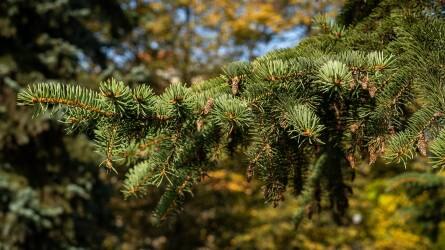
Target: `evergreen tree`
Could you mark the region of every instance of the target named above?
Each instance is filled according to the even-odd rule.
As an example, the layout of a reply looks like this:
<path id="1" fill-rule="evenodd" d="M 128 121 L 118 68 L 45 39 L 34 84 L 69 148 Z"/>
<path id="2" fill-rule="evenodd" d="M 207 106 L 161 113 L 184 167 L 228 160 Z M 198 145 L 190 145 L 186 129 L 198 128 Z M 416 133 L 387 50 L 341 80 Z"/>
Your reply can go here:
<path id="1" fill-rule="evenodd" d="M 98 150 L 104 155 L 101 166 L 118 173 L 116 163 L 122 162 L 133 166 L 127 173 L 123 191 L 125 197 L 145 195 L 151 185 L 164 190 L 155 212 L 161 219 L 179 206 L 194 185 L 219 160 L 239 152 L 246 153 L 247 180 L 256 177 L 263 182 L 265 200 L 276 206 L 283 198 L 283 194 L 290 186 L 298 197 L 299 204 L 294 219 L 297 224 L 306 216 L 328 207 L 336 221 L 341 223 L 341 217 L 348 206 L 348 197 L 351 192 L 350 183 L 354 178 L 354 169 L 358 161 L 368 161 L 372 165 L 380 156 L 387 161 L 405 165 L 417 155 L 430 157 L 433 167 L 443 167 L 445 156 L 444 104 L 445 24 L 443 17 L 444 1 L 419 0 L 383 0 L 370 2 L 365 12 L 371 14 L 350 15 L 352 9 L 363 1 L 350 1 L 341 19 L 350 26 L 335 23 L 323 17 L 315 18 L 320 34 L 302 41 L 296 48 L 278 50 L 249 62 L 238 62 L 227 65 L 222 75 L 188 87 L 182 84 L 173 84 L 160 95 L 155 95 L 149 87 L 142 85 L 132 89 L 120 81 L 112 79 L 101 83 L 98 92 L 77 86 L 54 83 L 33 84 L 19 94 L 20 104 L 36 106 L 38 111 L 45 111 L 50 108 L 59 115 L 70 131 L 78 129 L 93 131 Z"/>
<path id="2" fill-rule="evenodd" d="M 116 1 L 54 1 L 8 0 L 0 2 L 0 245 L 0 249 L 38 249 L 100 246 L 107 231 L 114 230 L 112 215 L 105 209 L 112 189 L 99 175 L 100 171 L 95 168 L 96 161 L 84 135 L 64 136 L 63 127 L 46 118 L 32 119 L 30 110 L 16 106 L 16 94 L 27 83 L 49 79 L 61 81 L 85 77 L 85 68 L 78 62 L 82 61 L 92 67 L 105 67 L 108 60 L 104 49 L 108 48 L 124 35 L 129 26 L 129 21 Z M 93 26 L 94 22 L 102 25 Z"/>

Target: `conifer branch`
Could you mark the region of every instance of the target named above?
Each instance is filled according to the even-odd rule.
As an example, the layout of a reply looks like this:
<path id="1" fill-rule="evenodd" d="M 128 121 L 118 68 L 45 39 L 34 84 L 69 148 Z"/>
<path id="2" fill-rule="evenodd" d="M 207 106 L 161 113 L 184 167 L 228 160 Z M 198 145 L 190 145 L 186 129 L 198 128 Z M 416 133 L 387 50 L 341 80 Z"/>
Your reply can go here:
<path id="1" fill-rule="evenodd" d="M 324 155 L 319 156 L 316 162 L 312 166 L 309 170 L 310 172 L 307 178 L 305 187 L 302 192 L 298 199 L 299 205 L 300 206 L 297 210 L 294 215 L 293 220 L 297 227 L 302 221 L 310 203 L 313 199 L 314 194 L 317 183 L 318 183 L 324 167 L 328 158 L 327 154 L 322 154 Z"/>
<path id="2" fill-rule="evenodd" d="M 136 163 L 127 172 L 123 187 L 124 197 L 144 195 L 151 185 L 164 191 L 155 214 L 162 217 L 183 201 L 184 195 L 197 181 L 195 177 L 215 166 L 216 162 L 239 151 L 246 152 L 247 178 L 257 177 L 263 182 L 265 200 L 276 206 L 281 201 L 292 177 L 300 205 L 294 219 L 297 224 L 302 218 L 305 210 L 317 210 L 325 196 L 329 198 L 335 215 L 340 214 L 347 206 L 348 187 L 343 180 L 343 171 L 355 171 L 350 167 L 357 165 L 361 155 L 369 154 L 370 165 L 382 154 L 386 160 L 405 164 L 419 152 L 430 157 L 434 167 L 445 167 L 445 143 L 443 114 L 445 105 L 443 40 L 445 42 L 445 25 L 443 19 L 434 16 L 425 18 L 423 12 L 405 19 L 387 15 L 376 15 L 383 20 L 402 24 L 395 33 L 386 34 L 386 29 L 364 33 L 360 25 L 347 28 L 324 17 L 316 17 L 320 34 L 304 40 L 295 48 L 273 51 L 250 62 L 237 62 L 224 66 L 222 75 L 187 87 L 183 84 L 173 84 L 158 96 L 145 84 L 132 89 L 121 81 L 111 79 L 100 84 L 98 92 L 74 86 L 52 83 L 32 85 L 18 95 L 20 104 L 40 107 L 44 111 L 52 107 L 61 108 L 64 121 L 74 127 L 95 128 L 97 146 L 106 158 L 104 165 L 111 166 L 111 162 Z M 339 162 L 331 169 L 324 169 L 329 157 Z"/>
<path id="3" fill-rule="evenodd" d="M 98 93 L 78 86 L 68 85 L 57 83 L 41 83 L 39 84 L 29 85 L 27 88 L 19 93 L 18 98 L 19 104 L 24 105 L 34 105 L 39 104 L 44 112 L 47 109 L 49 105 L 65 105 L 71 107 L 79 108 L 106 117 L 111 117 L 116 114 L 111 111 L 106 109 L 100 102 Z"/>

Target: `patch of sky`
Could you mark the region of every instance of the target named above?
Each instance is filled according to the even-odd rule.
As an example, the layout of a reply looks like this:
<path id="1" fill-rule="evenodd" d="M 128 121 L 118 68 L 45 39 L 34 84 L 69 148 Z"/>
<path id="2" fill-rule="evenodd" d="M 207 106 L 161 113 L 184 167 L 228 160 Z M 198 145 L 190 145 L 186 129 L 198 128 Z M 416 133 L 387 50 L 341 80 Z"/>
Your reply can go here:
<path id="1" fill-rule="evenodd" d="M 263 55 L 271 51 L 276 49 L 294 47 L 305 35 L 307 29 L 303 26 L 297 26 L 297 27 L 282 32 L 276 35 L 268 42 L 261 42 L 257 44 L 254 50 L 254 55 L 259 56 Z"/>

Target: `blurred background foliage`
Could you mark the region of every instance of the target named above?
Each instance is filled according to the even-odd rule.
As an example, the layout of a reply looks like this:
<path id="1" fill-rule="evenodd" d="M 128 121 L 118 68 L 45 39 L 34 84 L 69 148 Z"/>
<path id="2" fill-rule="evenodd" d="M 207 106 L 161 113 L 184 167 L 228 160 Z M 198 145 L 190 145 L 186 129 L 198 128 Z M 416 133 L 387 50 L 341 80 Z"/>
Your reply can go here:
<path id="1" fill-rule="evenodd" d="M 219 74 L 218 67 L 227 62 L 242 59 L 251 59 L 272 49 L 296 44 L 301 38 L 312 33 L 311 20 L 317 13 L 335 17 L 343 7 L 339 21 L 347 25 L 354 24 L 366 18 L 379 1 L 375 0 L 361 1 L 324 0 L 313 1 L 299 0 L 260 1 L 202 0 L 108 0 L 2 0 L 0 4 L 0 249 L 445 249 L 444 198 L 445 173 L 432 174 L 427 171 L 424 162 L 418 160 L 409 165 L 410 173 L 401 167 L 378 164 L 371 169 L 365 165 L 357 167 L 354 190 L 348 215 L 340 221 L 336 221 L 327 214 L 315 215 L 295 232 L 291 218 L 297 205 L 295 199 L 288 197 L 277 209 L 265 204 L 259 186 L 255 182 L 247 184 L 241 164 L 242 156 L 222 161 L 220 170 L 208 173 L 200 186 L 196 188 L 194 198 L 187 202 L 182 212 L 160 225 L 150 215 L 159 196 L 155 191 L 144 199 L 124 201 L 119 190 L 124 167 L 119 176 L 100 168 L 88 133 L 65 136 L 62 127 L 44 116 L 33 120 L 31 110 L 16 107 L 16 92 L 27 84 L 46 80 L 71 81 L 94 89 L 101 80 L 113 76 L 133 84 L 149 84 L 160 92 L 169 83 L 177 81 L 190 83 Z"/>

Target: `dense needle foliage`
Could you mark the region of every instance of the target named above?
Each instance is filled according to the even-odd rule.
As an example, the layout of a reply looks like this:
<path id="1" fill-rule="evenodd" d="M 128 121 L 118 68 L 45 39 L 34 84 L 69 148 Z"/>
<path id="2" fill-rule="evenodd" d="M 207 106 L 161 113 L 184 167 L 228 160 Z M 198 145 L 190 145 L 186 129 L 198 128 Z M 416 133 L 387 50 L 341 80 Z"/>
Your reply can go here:
<path id="1" fill-rule="evenodd" d="M 34 106 L 44 111 L 49 108 L 62 113 L 62 119 L 69 130 L 82 129 L 94 132 L 97 148 L 103 155 L 103 166 L 118 173 L 116 163 L 130 165 L 123 188 L 124 196 L 143 196 L 150 185 L 164 190 L 155 213 L 162 218 L 177 207 L 200 179 L 220 160 L 237 152 L 243 152 L 248 160 L 245 164 L 248 180 L 254 177 L 263 181 L 265 201 L 277 205 L 283 198 L 283 193 L 290 187 L 298 197 L 299 205 L 294 217 L 296 224 L 305 216 L 319 211 L 327 205 L 337 221 L 348 206 L 348 196 L 351 192 L 350 183 L 354 178 L 354 168 L 360 160 L 372 164 L 381 156 L 385 161 L 405 164 L 417 155 L 429 156 L 434 167 L 442 167 L 445 163 L 445 133 L 443 120 L 445 104 L 444 74 L 445 70 L 445 23 L 443 19 L 443 1 L 388 1 L 371 2 L 373 12 L 366 18 L 348 16 L 348 4 L 342 19 L 359 23 L 349 26 L 337 24 L 323 17 L 315 18 L 319 34 L 304 40 L 295 48 L 278 50 L 249 62 L 238 62 L 226 65 L 221 76 L 188 86 L 174 83 L 158 96 L 145 84 L 132 89 L 121 81 L 111 79 L 100 84 L 98 92 L 71 85 L 56 83 L 33 84 L 19 94 L 21 104 Z"/>

